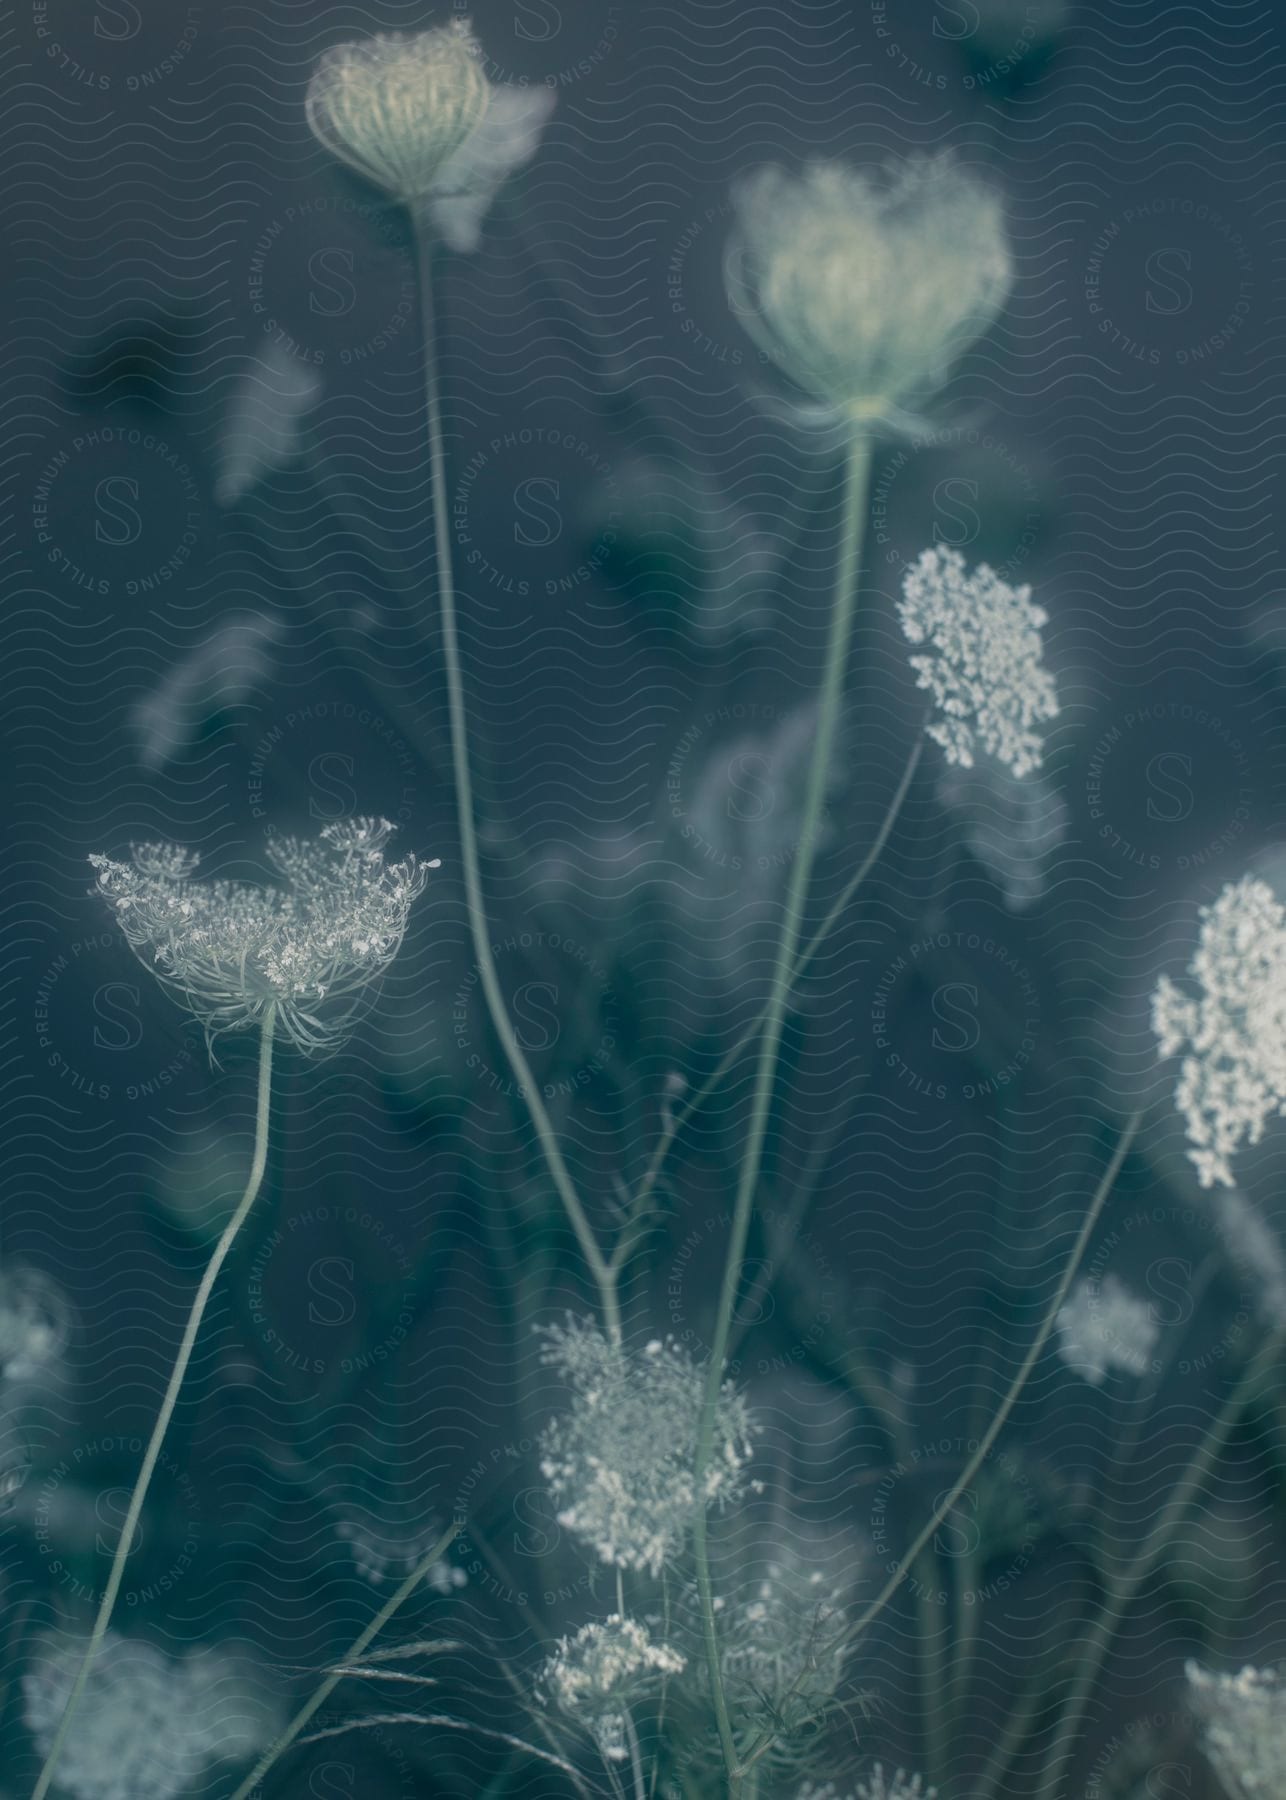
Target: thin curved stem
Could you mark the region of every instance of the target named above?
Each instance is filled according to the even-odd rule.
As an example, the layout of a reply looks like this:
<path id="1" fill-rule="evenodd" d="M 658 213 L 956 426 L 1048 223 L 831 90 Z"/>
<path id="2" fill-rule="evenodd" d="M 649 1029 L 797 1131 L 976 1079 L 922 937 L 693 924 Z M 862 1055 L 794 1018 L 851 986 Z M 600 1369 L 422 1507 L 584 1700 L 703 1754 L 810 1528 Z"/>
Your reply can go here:
<path id="1" fill-rule="evenodd" d="M 844 1648 L 851 1648 L 896 1593 L 924 1549 L 976 1477 L 1003 1428 L 1049 1338 L 1097 1222 L 1141 1123 L 1142 1113 L 1137 1111 L 1128 1121 L 1086 1213 L 1056 1291 L 1032 1343 L 988 1427 L 958 1478 L 938 1504 L 875 1598 L 839 1640 Z M 776 1736 L 771 1730 L 761 1736 L 744 1759 L 746 1766 L 763 1756 Z"/>
<path id="2" fill-rule="evenodd" d="M 224 1229 L 198 1286 L 158 1415 L 134 1488 L 85 1653 L 31 1799 L 42 1800 L 49 1790 L 64 1744 L 109 1626 L 143 1508 L 215 1281 L 258 1195 L 265 1173 L 271 1105 L 272 1056 L 276 1008 L 269 1004 L 261 1025 L 254 1147 L 251 1168 L 243 1196 Z"/>
<path id="3" fill-rule="evenodd" d="M 1097 1222 L 1141 1122 L 1142 1114 L 1137 1112 L 1128 1121 L 1086 1213 L 1056 1291 L 1032 1343 L 988 1427 L 956 1481 L 940 1501 L 880 1591 L 845 1634 L 846 1645 L 855 1642 L 878 1615 L 904 1581 L 915 1560 L 968 1489 L 984 1463 L 1005 1424 L 1049 1338 Z"/>
<path id="4" fill-rule="evenodd" d="M 493 1025 L 529 1110 L 551 1177 L 584 1258 L 598 1288 L 605 1327 L 614 1342 L 620 1342 L 621 1330 L 616 1271 L 604 1256 L 572 1181 L 534 1076 L 509 1019 L 495 969 L 482 887 L 475 821 L 450 540 L 450 520 L 436 355 L 432 271 L 432 244 L 427 226 L 415 219 L 423 340 L 424 377 L 443 652 L 447 683 L 452 765 L 458 810 L 462 865 L 469 923 L 481 986 Z"/>
<path id="5" fill-rule="evenodd" d="M 789 987 L 793 989 L 884 851 L 916 774 L 926 741 L 922 731 L 917 733 L 911 753 L 879 829 L 860 865 L 846 883 L 815 933 L 801 952 L 791 972 Z M 753 1042 L 767 1022 L 767 1008 L 737 1037 L 702 1085 L 674 1112 L 641 1179 L 633 1205 L 638 1213 L 646 1207 L 670 1150 L 686 1123 L 712 1094 L 746 1048 Z M 612 1259 L 618 1265 L 626 1259 L 619 1246 Z M 633 1216 L 628 1231 L 636 1229 Z"/>
<path id="6" fill-rule="evenodd" d="M 1184 1475 L 1146 1537 L 1136 1556 L 1109 1582 L 1104 1602 L 1085 1642 L 1074 1683 L 1065 1702 L 1052 1746 L 1042 1761 L 1042 1774 L 1035 1800 L 1049 1800 L 1055 1795 L 1100 1671 L 1125 1611 L 1162 1554 L 1169 1539 L 1202 1489 L 1214 1463 L 1237 1424 L 1255 1387 L 1286 1345 L 1286 1332 L 1276 1331 L 1264 1343 L 1244 1371 L 1208 1429 Z"/>
<path id="7" fill-rule="evenodd" d="M 712 1456 L 715 1421 L 732 1321 L 772 1106 L 779 1057 L 840 716 L 856 602 L 867 502 L 870 442 L 859 436 L 850 445 L 846 462 L 841 540 L 822 688 L 799 841 L 788 886 L 771 989 L 764 1021 L 750 1118 L 740 1171 L 706 1379 L 695 1460 L 695 1492 L 701 1497 Z M 704 1638 L 730 1800 L 740 1797 L 744 1774 L 733 1737 L 723 1686 L 708 1552 L 706 1506 L 698 1504 L 693 1535 Z"/>
<path id="8" fill-rule="evenodd" d="M 460 1528 L 460 1519 L 453 1518 L 442 1535 L 395 1591 L 354 1642 L 337 1667 L 321 1683 L 231 1796 L 229 1800 L 248 1800 L 265 1775 L 321 1708 L 352 1665 L 359 1663 L 368 1648 L 427 1574 Z"/>

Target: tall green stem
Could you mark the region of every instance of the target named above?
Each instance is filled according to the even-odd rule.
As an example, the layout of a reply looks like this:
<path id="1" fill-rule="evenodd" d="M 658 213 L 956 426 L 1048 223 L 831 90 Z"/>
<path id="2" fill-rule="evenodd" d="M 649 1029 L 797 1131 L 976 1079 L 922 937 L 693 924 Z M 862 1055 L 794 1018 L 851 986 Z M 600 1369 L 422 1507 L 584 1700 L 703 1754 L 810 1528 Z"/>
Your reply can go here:
<path id="1" fill-rule="evenodd" d="M 248 1181 L 241 1200 L 220 1237 L 198 1287 L 152 1434 L 137 1478 L 85 1654 L 31 1799 L 42 1800 L 49 1790 L 66 1739 L 109 1626 L 143 1508 L 214 1284 L 235 1240 L 250 1213 L 261 1186 L 266 1165 L 271 1100 L 272 1054 L 276 1009 L 269 1004 L 261 1026 L 254 1150 Z"/>
<path id="2" fill-rule="evenodd" d="M 847 456 L 839 557 L 817 725 L 800 834 L 787 893 L 769 999 L 764 1018 L 750 1118 L 740 1171 L 706 1380 L 695 1461 L 695 1489 L 700 1497 L 711 1459 L 716 1416 L 730 1332 L 771 1111 L 779 1056 L 839 722 L 856 600 L 867 505 L 870 442 L 863 435 L 854 439 Z M 705 1506 L 699 1504 L 694 1525 L 694 1546 L 705 1643 L 730 1799 L 739 1800 L 746 1771 L 740 1765 L 723 1688 L 707 1542 Z"/>
<path id="3" fill-rule="evenodd" d="M 619 1343 L 621 1332 L 616 1272 L 604 1256 L 576 1191 L 527 1058 L 510 1023 L 494 964 L 480 875 L 450 540 L 450 522 L 436 353 L 431 237 L 428 226 L 416 219 L 417 260 L 423 328 L 424 380 L 443 652 L 447 682 L 452 764 L 458 810 L 463 875 L 470 928 L 480 981 L 494 1029 L 506 1055 L 532 1119 L 552 1179 L 586 1263 L 598 1287 L 605 1326 L 612 1340 Z"/>

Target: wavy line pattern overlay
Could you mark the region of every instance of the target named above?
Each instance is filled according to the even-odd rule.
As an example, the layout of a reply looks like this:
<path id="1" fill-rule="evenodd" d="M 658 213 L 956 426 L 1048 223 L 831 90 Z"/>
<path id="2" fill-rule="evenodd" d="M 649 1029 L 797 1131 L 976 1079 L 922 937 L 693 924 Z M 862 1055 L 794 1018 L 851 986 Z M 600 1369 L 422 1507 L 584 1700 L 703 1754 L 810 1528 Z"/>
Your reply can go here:
<path id="1" fill-rule="evenodd" d="M 303 105 L 318 60 L 340 44 L 464 20 L 464 0 L 8 1 L 0 41 L 4 86 L 3 656 L 6 813 L 0 1320 L 0 1800 L 35 1791 L 114 1563 L 121 1586 L 51 1778 L 61 1800 L 501 1800 L 924 1800 L 1184 1800 L 1278 1792 L 1286 1762 L 1286 1375 L 1286 1127 L 1237 1150 L 1234 1186 L 1201 1187 L 1151 1014 L 1162 974 L 1192 995 L 1205 908 L 1248 875 L 1286 902 L 1286 538 L 1286 15 L 1267 0 L 479 0 L 468 8 L 486 76 L 513 106 L 512 166 L 478 224 L 457 195 L 430 216 L 442 458 L 426 425 L 422 239 L 409 211 L 322 150 Z M 860 497 L 861 567 L 832 753 L 808 807 L 847 536 L 841 411 L 791 387 L 745 299 L 735 193 L 754 169 L 835 161 L 879 179 L 914 156 L 943 157 L 1001 198 L 1014 275 L 1007 301 L 937 389 L 880 416 Z M 335 1054 L 314 1060 L 277 1035 L 262 1186 L 215 1282 L 127 1553 L 120 1534 L 202 1273 L 244 1190 L 259 1127 L 254 1034 L 207 1037 L 134 953 L 87 860 L 162 839 L 199 851 L 201 876 L 272 883 L 271 845 L 370 815 L 396 825 L 388 856 L 438 860 L 396 957 Z M 930 739 L 898 611 L 906 573 L 927 546 L 1031 587 L 1060 704 L 1034 775 L 952 764 Z M 1266 1115 L 1282 1109 L 1286 965 L 1261 927 L 1238 951 L 1259 972 L 1239 1003 Z M 887 332 L 917 296 L 857 259 L 837 292 L 833 236 L 819 233 L 796 300 Z M 451 706 L 463 699 L 485 919 L 473 936 Z M 793 878 L 814 854 L 775 1063 L 765 1063 Z M 621 1346 L 574 1322 L 610 1323 L 584 1234 L 610 1261 Z M 704 1373 L 724 1334 L 745 1442 Z M 458 618 L 458 683 L 440 601 L 449 558 Z M 627 1553 L 646 1489 L 654 1552 Z M 693 1536 L 693 1465 L 717 1503 Z M 489 970 L 522 1065 L 495 1026 Z"/>

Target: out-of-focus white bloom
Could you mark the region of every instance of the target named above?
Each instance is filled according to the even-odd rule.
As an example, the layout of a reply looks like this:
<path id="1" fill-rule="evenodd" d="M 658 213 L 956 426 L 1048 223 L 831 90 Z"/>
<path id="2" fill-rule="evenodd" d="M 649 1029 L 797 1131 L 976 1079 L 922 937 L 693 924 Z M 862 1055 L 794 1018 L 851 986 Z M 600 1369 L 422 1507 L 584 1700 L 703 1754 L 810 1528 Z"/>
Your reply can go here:
<path id="1" fill-rule="evenodd" d="M 722 1685 L 733 1719 L 752 1736 L 767 1725 L 773 1728 L 778 1742 L 765 1758 L 765 1770 L 775 1772 L 778 1765 L 796 1766 L 801 1742 L 816 1737 L 820 1719 L 834 1700 L 843 1674 L 845 1613 L 843 1603 L 847 1582 L 837 1581 L 835 1567 L 819 1568 L 786 1541 L 781 1544 L 779 1556 L 748 1578 L 740 1564 L 745 1538 L 738 1533 L 737 1551 L 715 1577 L 718 1595 L 715 1601 Z M 700 1602 L 695 1584 L 684 1594 L 677 1610 L 679 1627 L 694 1666 L 688 1684 L 704 1697 L 709 1693 L 709 1671 L 703 1648 Z"/>
<path id="2" fill-rule="evenodd" d="M 1045 862 L 1066 837 L 1069 827 L 1068 807 L 1049 778 L 1042 775 L 1019 777 L 990 759 L 970 769 L 944 762 L 938 785 L 939 800 L 960 819 L 963 842 L 999 886 L 1008 909 L 1019 913 L 1034 904 L 1045 890 Z"/>
<path id="3" fill-rule="evenodd" d="M 299 449 L 301 421 L 321 398 L 322 384 L 317 372 L 299 361 L 285 346 L 271 339 L 235 383 L 223 421 L 219 445 L 220 472 L 215 487 L 215 500 L 223 507 L 232 506 L 266 476 L 291 461 Z"/>
<path id="4" fill-rule="evenodd" d="M 878 1762 L 873 1764 L 868 1774 L 856 1783 L 850 1800 L 936 1800 L 938 1789 L 926 1785 L 919 1774 L 909 1775 L 899 1768 L 890 1778 L 886 1776 L 883 1766 Z M 839 1788 L 833 1782 L 819 1786 L 806 1781 L 798 1791 L 796 1800 L 842 1800 Z"/>
<path id="5" fill-rule="evenodd" d="M 52 1280 L 33 1269 L 13 1265 L 0 1272 L 0 1379 L 7 1383 L 20 1385 L 38 1381 L 58 1365 L 71 1332 L 71 1307 L 64 1293 Z"/>
<path id="6" fill-rule="evenodd" d="M 930 691 L 942 715 L 928 723 L 928 735 L 942 746 L 949 762 L 972 768 L 979 747 L 1021 777 L 1042 766 L 1042 743 L 1032 725 L 1056 717 L 1059 711 L 1053 679 L 1043 667 L 1041 631 L 1048 615 L 1030 600 L 1030 586 L 1010 587 L 985 563 L 968 572 L 960 552 L 940 547 L 924 551 L 905 576 L 899 614 L 905 636 L 914 645 L 927 644 L 928 652 L 909 659 L 920 688 Z"/>
<path id="7" fill-rule="evenodd" d="M 245 700 L 255 689 L 266 684 L 273 667 L 271 648 L 284 629 L 276 617 L 250 614 L 225 621 L 206 640 L 182 660 L 133 709 L 130 721 L 140 741 L 140 759 L 147 768 L 161 769 L 184 750 L 216 714 Z"/>
<path id="8" fill-rule="evenodd" d="M 716 1415 L 713 1451 L 699 1495 L 694 1474 L 705 1370 L 674 1342 L 654 1340 L 635 1356 L 608 1342 L 591 1322 L 569 1321 L 566 1326 L 546 1328 L 543 1360 L 563 1373 L 572 1394 L 570 1410 L 552 1421 L 541 1437 L 541 1470 L 559 1507 L 558 1522 L 591 1547 L 603 1563 L 657 1574 L 681 1548 L 699 1506 L 726 1507 L 744 1494 L 752 1426 L 745 1404 L 732 1383 L 724 1383 Z"/>
<path id="9" fill-rule="evenodd" d="M 356 1572 L 374 1586 L 382 1586 L 391 1579 L 402 1580 L 409 1576 L 441 1534 L 439 1527 L 404 1534 L 384 1525 L 372 1517 L 364 1515 L 340 1521 L 338 1534 L 350 1547 Z M 430 1566 L 423 1579 L 434 1592 L 444 1596 L 468 1585 L 466 1572 L 442 1557 Z"/>
<path id="10" fill-rule="evenodd" d="M 556 101 L 555 91 L 549 86 L 524 87 L 505 85 L 492 88 L 490 103 L 481 122 L 445 164 L 427 199 L 430 224 L 451 250 L 464 253 L 476 251 L 481 240 L 482 221 L 500 187 L 514 171 L 532 160 Z"/>
<path id="11" fill-rule="evenodd" d="M 290 884 L 284 890 L 231 881 L 198 882 L 192 879 L 199 857 L 170 844 L 134 846 L 131 865 L 92 855 L 100 891 L 114 910 L 126 938 L 141 959 L 203 1023 L 208 1037 L 256 1024 L 271 1004 L 286 1035 L 300 1049 L 312 1055 L 335 1047 L 351 1024 L 362 995 L 389 966 L 401 945 L 411 906 L 437 862 L 419 865 L 413 855 L 393 866 L 385 863 L 383 847 L 394 827 L 385 819 L 359 818 L 326 826 L 316 842 L 271 836 L 267 854 Z"/>
<path id="12" fill-rule="evenodd" d="M 644 1624 L 615 1613 L 600 1623 L 587 1624 L 571 1637 L 560 1640 L 553 1655 L 543 1665 L 538 1676 L 537 1697 L 554 1704 L 589 1730 L 607 1762 L 624 1761 L 628 1754 L 626 1708 L 658 1691 L 662 1677 L 683 1672 L 686 1658 L 668 1646 L 654 1644 Z"/>
<path id="13" fill-rule="evenodd" d="M 1212 1202 L 1217 1227 L 1228 1255 L 1240 1274 L 1258 1288 L 1259 1304 L 1264 1321 L 1276 1330 L 1286 1327 L 1286 1255 L 1276 1234 L 1239 1189 L 1221 1187 Z"/>
<path id="14" fill-rule="evenodd" d="M 741 181 L 734 193 L 738 219 L 725 264 L 730 303 L 755 343 L 802 389 L 855 420 L 871 419 L 941 383 L 951 362 L 999 313 L 1013 278 L 999 195 L 961 168 L 949 155 L 912 158 L 881 182 L 835 161 L 813 164 L 797 177 L 778 167 L 763 168 Z"/>
<path id="15" fill-rule="evenodd" d="M 1270 1116 L 1286 1113 L 1286 912 L 1263 881 L 1248 877 L 1225 887 L 1215 902 L 1202 910 L 1199 944 L 1188 971 L 1201 990 L 1199 997 L 1187 997 L 1168 977 L 1162 976 L 1153 998 L 1153 1025 L 1163 1059 L 1185 1052 L 1174 1099 L 1194 1148 L 1189 1153 L 1203 1187 L 1234 1184 L 1229 1158 L 1245 1143 L 1258 1144 Z"/>
<path id="16" fill-rule="evenodd" d="M 1148 1303 L 1135 1297 L 1114 1275 L 1108 1275 L 1100 1282 L 1083 1277 L 1058 1315 L 1059 1354 L 1064 1363 L 1093 1386 L 1100 1386 L 1113 1368 L 1138 1376 L 1146 1372 L 1161 1332 Z"/>
<path id="17" fill-rule="evenodd" d="M 454 21 L 449 26 L 409 35 L 386 33 L 334 47 L 322 57 L 309 84 L 304 106 L 313 135 L 338 159 L 407 205 L 426 199 L 442 170 L 486 116 L 491 91 L 472 32 L 464 21 Z"/>
<path id="18" fill-rule="evenodd" d="M 1280 1671 L 1245 1666 L 1237 1675 L 1216 1674 L 1189 1660 L 1186 1667 L 1191 1703 L 1202 1725 L 1202 1748 L 1229 1795 L 1236 1800 L 1278 1800 L 1286 1789 L 1286 1692 Z"/>
<path id="19" fill-rule="evenodd" d="M 58 1766 L 58 1789 L 81 1800 L 171 1800 L 190 1793 L 211 1766 L 249 1760 L 275 1737 L 279 1720 L 248 1666 L 224 1650 L 203 1647 L 173 1661 L 152 1645 L 109 1632 L 99 1651 Z M 26 1721 L 42 1754 L 48 1753 L 84 1657 L 85 1645 L 76 1639 L 48 1639 L 38 1646 L 23 1682 Z"/>
<path id="20" fill-rule="evenodd" d="M 466 22 L 454 21 L 450 26 L 408 35 L 389 33 L 334 48 L 322 58 L 307 89 L 306 114 L 315 136 L 332 154 L 408 206 L 453 250 L 474 251 L 480 242 L 482 220 L 503 180 L 533 157 L 556 99 L 552 87 L 491 86 L 483 70 L 478 46 Z"/>

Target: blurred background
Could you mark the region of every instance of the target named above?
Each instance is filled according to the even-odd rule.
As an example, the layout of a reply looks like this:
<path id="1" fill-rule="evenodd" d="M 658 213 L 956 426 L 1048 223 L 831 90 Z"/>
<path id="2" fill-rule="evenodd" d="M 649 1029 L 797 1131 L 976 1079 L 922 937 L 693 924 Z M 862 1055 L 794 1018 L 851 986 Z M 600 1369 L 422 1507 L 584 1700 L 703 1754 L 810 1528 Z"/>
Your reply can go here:
<path id="1" fill-rule="evenodd" d="M 1034 587 L 1062 702 L 1040 780 L 1017 792 L 924 755 L 889 846 L 800 986 L 739 1319 L 738 1371 L 758 1416 L 763 1541 L 826 1541 L 868 1597 L 961 1464 L 1030 1341 L 1127 1113 L 1149 1108 L 1086 1264 L 1147 1294 L 1167 1351 L 1148 1382 L 1089 1385 L 1051 1353 L 1039 1363 L 978 1498 L 863 1647 L 828 1754 L 838 1782 L 866 1756 L 928 1770 L 950 1795 L 1039 1792 L 1045 1679 L 1155 1516 L 1262 1329 L 1256 1277 L 1275 1255 L 1286 1133 L 1245 1158 L 1242 1235 L 1195 1185 L 1147 1020 L 1157 974 L 1187 966 L 1199 907 L 1250 868 L 1283 886 L 1282 321 L 1286 20 L 1261 0 L 1107 7 L 1042 0 L 828 0 L 482 0 L 470 10 L 493 79 L 552 85 L 557 102 L 533 160 L 498 196 L 476 253 L 440 256 L 439 299 L 453 532 L 492 932 L 503 990 L 597 1224 L 609 1229 L 673 1115 L 763 1006 L 809 746 L 838 529 L 836 445 L 790 404 L 723 297 L 731 183 L 759 163 L 835 156 L 863 165 L 948 146 L 1004 190 L 1019 277 L 1011 303 L 920 428 L 877 446 L 859 632 L 817 886 L 818 921 L 866 852 L 917 740 L 922 712 L 893 611 L 907 559 L 940 542 Z M 531 1330 L 591 1301 L 482 1005 L 464 909 L 446 750 L 412 254 L 403 217 L 324 160 L 303 123 L 302 94 L 318 54 L 355 34 L 441 23 L 449 8 L 201 0 L 159 8 L 17 0 L 6 17 L 5 343 L 5 1132 L 0 1279 L 10 1282 L 0 1563 L 6 1791 L 35 1778 L 19 1682 L 36 1634 L 85 1617 L 96 1596 L 199 1270 L 246 1177 L 254 1047 L 228 1040 L 212 1071 L 199 1030 L 138 967 L 90 885 L 89 854 L 171 837 L 220 875 L 264 875 L 263 836 L 372 812 L 397 821 L 395 849 L 443 859 L 370 1017 L 334 1060 L 280 1059 L 268 1184 L 217 1292 L 129 1565 L 117 1625 L 167 1652 L 232 1642 L 282 1710 L 342 1652 L 450 1517 L 468 1518 L 398 1631 L 454 1641 L 433 1705 L 515 1731 L 531 1659 L 608 1604 L 541 1490 L 534 1441 L 555 1399 Z M 1211 1792 L 1179 1691 L 1186 1656 L 1231 1667 L 1286 1655 L 1281 1403 L 1271 1394 L 1222 1459 L 1200 1510 L 1114 1628 L 1061 1793 Z M 744 1061 L 676 1137 L 625 1299 L 629 1331 L 704 1347 L 710 1328 L 750 1087 Z M 389 1726 L 297 1751 L 269 1777 L 265 1796 L 563 1794 L 562 1778 L 473 1733 Z M 1026 1724 L 998 1776 L 989 1760 L 1023 1703 Z M 216 1768 L 171 1793 L 231 1791 Z"/>

